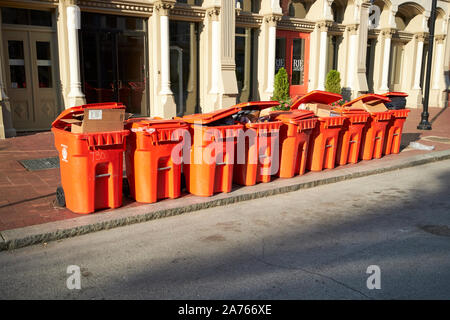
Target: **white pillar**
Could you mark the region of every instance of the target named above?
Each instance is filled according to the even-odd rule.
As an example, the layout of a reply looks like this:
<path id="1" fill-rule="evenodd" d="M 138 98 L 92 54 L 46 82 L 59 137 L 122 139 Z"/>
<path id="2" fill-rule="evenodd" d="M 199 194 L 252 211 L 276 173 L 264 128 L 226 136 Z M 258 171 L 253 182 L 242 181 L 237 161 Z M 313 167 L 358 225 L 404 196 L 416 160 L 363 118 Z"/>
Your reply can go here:
<path id="1" fill-rule="evenodd" d="M 415 90 L 419 90 L 421 89 L 420 84 L 420 79 L 422 67 L 423 53 L 424 40 L 424 36 L 422 35 L 417 35 L 417 41 L 418 39 L 417 48 L 416 62 L 415 69 L 414 80 L 413 89 Z"/>
<path id="2" fill-rule="evenodd" d="M 384 48 L 382 72 L 382 77 L 381 82 L 380 91 L 389 91 L 388 83 L 389 69 L 390 60 L 391 42 L 391 37 L 392 35 L 390 30 L 385 30 L 384 33 Z"/>
<path id="3" fill-rule="evenodd" d="M 78 6 L 74 5 L 67 6 L 67 29 L 68 45 L 69 65 L 70 81 L 68 97 L 69 99 L 69 107 L 73 107 L 80 103 L 84 102 L 84 95 L 81 90 L 80 69 L 79 58 L 78 35 L 78 29 L 80 29 L 80 10 Z"/>
<path id="4" fill-rule="evenodd" d="M 443 59 L 444 49 L 444 35 L 440 35 L 435 37 L 436 43 L 436 54 L 434 64 L 433 80 L 432 85 L 432 89 L 439 89 L 440 87 L 440 79 L 442 75 L 442 68 L 444 63 Z"/>
<path id="5" fill-rule="evenodd" d="M 268 55 L 268 59 L 267 72 L 268 76 L 267 81 L 267 85 L 266 92 L 273 92 L 274 90 L 274 84 L 275 68 L 276 36 L 276 28 L 275 24 L 270 24 L 269 26 L 268 43 L 269 41 Z"/>
<path id="6" fill-rule="evenodd" d="M 351 25 L 346 27 L 349 35 L 349 45 L 348 52 L 349 52 L 347 64 L 347 86 L 351 91 L 355 90 L 355 76 L 357 72 L 358 56 L 357 57 L 358 49 L 358 36 L 357 32 L 358 28 L 358 25 Z"/>
<path id="7" fill-rule="evenodd" d="M 212 19 L 211 26 L 212 30 L 211 55 L 211 87 L 209 93 L 211 94 L 215 94 L 219 93 L 220 69 L 221 64 L 220 61 L 221 60 L 220 53 L 220 23 L 218 20 L 218 12 L 217 14 L 211 15 Z"/>
<path id="8" fill-rule="evenodd" d="M 327 63 L 327 52 L 328 46 L 327 42 L 328 30 L 327 24 L 326 22 L 322 22 L 318 24 L 318 25 L 320 33 L 320 40 L 319 61 L 318 84 L 317 90 L 325 90 L 326 67 Z"/>
<path id="9" fill-rule="evenodd" d="M 167 15 L 160 15 L 160 26 L 161 34 L 160 32 L 161 42 L 161 87 L 160 94 L 165 95 L 172 94 L 170 87 L 170 66 L 169 61 L 170 57 L 169 46 L 169 20 Z"/>

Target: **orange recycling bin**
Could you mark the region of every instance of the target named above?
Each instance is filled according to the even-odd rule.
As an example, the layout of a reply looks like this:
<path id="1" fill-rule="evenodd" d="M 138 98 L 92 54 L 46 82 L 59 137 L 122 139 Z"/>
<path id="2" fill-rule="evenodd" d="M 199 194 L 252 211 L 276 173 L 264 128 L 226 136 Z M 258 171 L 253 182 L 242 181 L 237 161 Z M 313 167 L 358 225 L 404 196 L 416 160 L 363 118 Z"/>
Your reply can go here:
<path id="1" fill-rule="evenodd" d="M 311 133 L 307 164 L 307 169 L 313 171 L 320 171 L 324 169 L 331 169 L 335 167 L 337 146 L 338 146 L 339 134 L 344 123 L 345 117 L 343 116 L 337 115 L 335 116 L 317 117 L 318 123 Z M 318 90 L 314 90 L 305 95 L 294 102 L 291 107 L 291 110 L 298 109 L 301 104 L 316 104 L 329 105 L 342 99 L 342 95 Z"/>
<path id="2" fill-rule="evenodd" d="M 373 112 L 369 111 L 370 116 L 363 130 L 360 152 L 360 159 L 366 160 L 377 159 L 382 157 L 384 143 L 385 141 L 386 129 L 392 116 L 391 112 L 386 109 L 388 111 L 378 112 Z M 374 94 L 365 94 L 343 105 L 345 107 L 350 107 L 357 102 L 360 101 L 364 103 L 374 103 L 379 102 L 381 103 L 390 102 L 389 98 L 385 96 Z"/>
<path id="3" fill-rule="evenodd" d="M 279 167 L 279 132 L 282 122 L 276 121 L 256 122 L 245 123 L 245 134 L 238 137 L 238 144 L 236 152 L 233 179 L 234 182 L 240 185 L 254 185 L 258 182 L 271 182 L 271 176 L 277 174 Z M 254 102 L 242 103 L 237 105 L 241 111 L 259 111 L 280 105 L 278 101 L 258 101 Z"/>
<path id="4" fill-rule="evenodd" d="M 239 130 L 243 130 L 243 124 L 236 124 L 232 116 L 240 110 L 238 106 L 228 108 L 209 113 L 189 115 L 182 118 L 183 121 L 189 124 L 189 130 L 191 137 L 191 143 L 190 154 L 188 163 L 183 162 L 183 172 L 185 176 L 187 190 L 194 195 L 203 196 L 211 196 L 215 193 L 222 192 L 230 192 L 232 188 L 234 158 Z"/>
<path id="5" fill-rule="evenodd" d="M 312 111 L 300 110 L 294 110 L 292 111 L 274 111 L 270 114 L 273 119 L 282 121 L 283 124 L 280 129 L 280 150 L 279 154 L 280 158 L 280 165 L 277 175 L 282 178 L 290 178 L 297 174 L 301 175 L 305 173 L 310 137 L 312 130 L 315 128 L 317 121 Z"/>
<path id="6" fill-rule="evenodd" d="M 126 128 L 130 130 L 130 135 L 127 140 L 126 149 L 126 172 L 130 189 L 130 194 L 137 202 L 152 203 L 160 199 L 169 198 L 176 198 L 180 196 L 181 191 L 180 187 L 182 160 L 181 147 L 177 150 L 173 148 L 183 143 L 184 132 L 188 130 L 188 125 L 179 120 L 159 120 L 144 118 L 134 118 L 127 121 Z"/>
<path id="7" fill-rule="evenodd" d="M 339 137 L 336 158 L 336 165 L 344 165 L 349 163 L 353 164 L 358 162 L 361 143 L 362 140 L 363 130 L 369 118 L 370 114 L 362 109 L 358 110 L 350 110 L 346 108 L 337 108 L 333 110 L 346 117 Z"/>
<path id="8" fill-rule="evenodd" d="M 387 155 L 393 153 L 391 154 L 396 154 L 400 152 L 401 139 L 403 130 L 403 126 L 410 111 L 409 109 L 400 109 L 398 110 L 390 110 L 392 117 L 388 124 L 386 138 L 384 147 L 383 154 Z"/>
<path id="9" fill-rule="evenodd" d="M 399 153 L 400 149 L 402 132 L 403 132 L 403 127 L 407 117 L 410 111 L 409 109 L 404 109 L 406 102 L 405 98 L 409 95 L 403 92 L 389 92 L 382 95 L 384 95 L 391 99 L 392 102 L 386 105 L 390 110 L 392 117 L 387 127 L 387 131 L 384 145 L 383 154 L 387 155 L 392 153 L 395 154 Z"/>
<path id="10" fill-rule="evenodd" d="M 126 143 L 126 137 L 130 132 L 125 130 L 106 132 L 72 133 L 70 120 L 75 116 L 83 114 L 85 109 L 125 109 L 121 103 L 102 103 L 78 106 L 63 111 L 52 124 L 52 129 L 55 139 L 55 145 L 59 154 L 60 162 L 61 182 L 64 194 L 66 207 L 75 213 L 86 214 L 93 213 L 96 209 L 109 208 L 116 208 L 122 205 L 123 154 Z"/>

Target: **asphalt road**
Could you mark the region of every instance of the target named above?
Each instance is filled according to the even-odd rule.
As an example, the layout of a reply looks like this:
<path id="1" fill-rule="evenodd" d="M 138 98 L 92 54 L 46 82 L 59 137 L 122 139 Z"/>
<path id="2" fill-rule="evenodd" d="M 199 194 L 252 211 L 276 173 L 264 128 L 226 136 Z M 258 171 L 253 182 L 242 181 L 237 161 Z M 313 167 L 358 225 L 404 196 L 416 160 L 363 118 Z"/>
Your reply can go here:
<path id="1" fill-rule="evenodd" d="M 450 299 L 450 160 L 426 165 L 236 204 L 94 233 L 65 240 L 0 253 L 0 299 L 6 299 L 279 299 Z M 68 290 L 66 282 L 69 276 L 67 269 L 69 265 L 79 266 L 81 271 L 81 289 Z M 380 289 L 369 289 L 366 282 L 374 283 L 376 274 L 367 273 L 368 266 L 378 266 L 380 271 Z"/>

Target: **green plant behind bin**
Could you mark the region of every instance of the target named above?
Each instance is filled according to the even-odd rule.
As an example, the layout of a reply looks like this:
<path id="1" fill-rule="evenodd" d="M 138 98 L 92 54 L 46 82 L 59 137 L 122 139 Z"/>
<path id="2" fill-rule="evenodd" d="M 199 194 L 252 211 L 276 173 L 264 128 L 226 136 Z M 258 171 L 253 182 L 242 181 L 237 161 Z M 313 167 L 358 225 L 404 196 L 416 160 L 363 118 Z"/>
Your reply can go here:
<path id="1" fill-rule="evenodd" d="M 291 100 L 289 94 L 289 86 L 288 75 L 285 69 L 281 67 L 275 76 L 274 83 L 274 93 L 271 100 L 280 102 L 280 106 L 274 107 L 273 106 L 272 110 L 289 110 L 290 108 Z"/>
<path id="2" fill-rule="evenodd" d="M 341 84 L 340 74 L 338 71 L 334 70 L 330 70 L 327 75 L 326 78 L 325 88 L 327 92 L 341 94 L 341 87 L 340 82 Z"/>

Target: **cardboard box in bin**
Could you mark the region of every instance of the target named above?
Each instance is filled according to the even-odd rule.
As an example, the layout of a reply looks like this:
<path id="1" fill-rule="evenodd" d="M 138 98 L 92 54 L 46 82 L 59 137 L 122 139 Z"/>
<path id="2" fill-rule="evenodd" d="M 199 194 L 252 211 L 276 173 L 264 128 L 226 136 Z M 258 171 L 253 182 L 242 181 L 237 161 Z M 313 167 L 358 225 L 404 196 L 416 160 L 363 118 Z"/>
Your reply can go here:
<path id="1" fill-rule="evenodd" d="M 85 109 L 83 113 L 75 114 L 72 119 L 60 119 L 67 123 L 71 124 L 71 132 L 74 133 L 107 132 L 114 131 L 120 131 L 124 129 L 125 111 L 124 109 L 92 109 L 88 108 L 90 109 Z"/>
<path id="2" fill-rule="evenodd" d="M 306 103 L 305 106 L 305 110 L 309 110 L 314 112 L 316 116 L 321 117 L 327 117 L 340 116 L 339 114 L 333 111 L 333 107 L 329 105 L 320 103 Z"/>
<path id="3" fill-rule="evenodd" d="M 376 100 L 368 101 L 364 103 L 362 100 L 358 100 L 349 107 L 349 109 L 362 109 L 368 112 L 384 112 L 388 110 L 382 100 Z"/>

